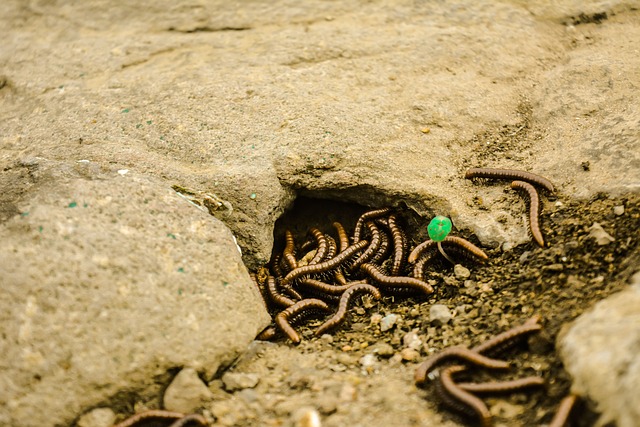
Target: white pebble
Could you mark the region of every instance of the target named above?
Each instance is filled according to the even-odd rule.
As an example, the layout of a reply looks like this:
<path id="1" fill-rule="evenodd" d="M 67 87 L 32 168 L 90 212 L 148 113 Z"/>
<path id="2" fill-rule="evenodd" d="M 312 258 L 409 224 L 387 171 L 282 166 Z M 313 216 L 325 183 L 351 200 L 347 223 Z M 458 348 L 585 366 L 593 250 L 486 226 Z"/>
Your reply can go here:
<path id="1" fill-rule="evenodd" d="M 448 307 L 442 304 L 435 304 L 430 307 L 429 313 L 431 322 L 437 325 L 443 325 L 449 322 L 453 316 L 451 312 Z"/>
<path id="2" fill-rule="evenodd" d="M 470 270 L 460 264 L 456 264 L 454 267 L 454 273 L 457 278 L 461 279 L 465 279 L 469 277 L 470 277 Z"/>
<path id="3" fill-rule="evenodd" d="M 396 314 L 389 314 L 381 319 L 380 324 L 381 331 L 384 332 L 391 329 L 395 325 L 398 320 L 400 316 Z"/>
<path id="4" fill-rule="evenodd" d="M 611 235 L 607 233 L 599 223 L 595 222 L 589 229 L 589 236 L 595 240 L 597 244 L 601 246 L 608 244 L 616 240 Z"/>

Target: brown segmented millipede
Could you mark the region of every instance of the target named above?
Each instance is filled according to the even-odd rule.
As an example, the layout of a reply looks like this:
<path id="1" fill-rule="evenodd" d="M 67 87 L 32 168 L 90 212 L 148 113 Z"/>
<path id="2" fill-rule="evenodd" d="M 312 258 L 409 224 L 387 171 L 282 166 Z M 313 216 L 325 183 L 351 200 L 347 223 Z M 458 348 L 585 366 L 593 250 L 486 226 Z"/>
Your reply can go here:
<path id="1" fill-rule="evenodd" d="M 559 405 L 558 409 L 552 420 L 547 427 L 564 427 L 568 420 L 574 406 L 578 398 L 578 396 L 574 394 L 571 394 L 562 399 Z"/>
<path id="2" fill-rule="evenodd" d="M 388 217 L 387 221 L 393 240 L 393 246 L 394 250 L 393 263 L 391 269 L 391 275 L 396 276 L 399 274 L 402 269 L 404 261 L 405 253 L 405 239 L 403 234 L 399 226 L 398 226 L 396 217 L 393 213 Z"/>
<path id="3" fill-rule="evenodd" d="M 387 253 L 389 248 L 389 238 L 385 232 L 380 232 L 380 242 L 379 246 L 377 250 L 374 254 L 368 261 L 369 263 L 376 264 L 380 263 L 387 257 Z"/>
<path id="4" fill-rule="evenodd" d="M 554 191 L 554 186 L 549 180 L 539 175 L 524 171 L 511 169 L 489 168 L 472 168 L 466 171 L 465 176 L 466 179 L 481 178 L 485 178 L 509 180 L 519 180 L 538 185 L 553 193 Z"/>
<path id="5" fill-rule="evenodd" d="M 317 249 L 316 253 L 313 257 L 309 263 L 309 265 L 320 263 L 325 256 L 328 246 L 327 240 L 324 234 L 319 229 L 315 228 L 310 228 L 309 232 L 315 239 L 317 243 Z"/>
<path id="6" fill-rule="evenodd" d="M 301 343 L 301 338 L 297 331 L 290 324 L 305 314 L 310 314 L 314 311 L 320 311 L 331 312 L 329 307 L 323 300 L 308 298 L 297 302 L 276 315 L 275 320 L 277 326 L 296 344 Z"/>
<path id="7" fill-rule="evenodd" d="M 323 323 L 315 332 L 316 336 L 319 336 L 343 323 L 346 319 L 348 306 L 354 297 L 363 293 L 370 293 L 376 300 L 381 298 L 381 295 L 378 289 L 371 285 L 362 283 L 360 284 L 354 284 L 342 294 L 337 311 L 334 315 Z"/>
<path id="8" fill-rule="evenodd" d="M 360 270 L 370 276 L 377 284 L 384 285 L 382 289 L 386 291 L 393 292 L 394 288 L 410 288 L 419 291 L 421 291 L 428 295 L 433 293 L 433 288 L 428 284 L 418 279 L 412 277 L 396 276 L 389 276 L 382 273 L 377 266 L 369 263 L 366 263 L 360 266 Z"/>
<path id="9" fill-rule="evenodd" d="M 189 424 L 197 425 L 203 427 L 207 427 L 209 426 L 208 422 L 202 415 L 198 414 L 190 414 L 178 420 L 168 426 L 171 427 L 183 427 Z"/>
<path id="10" fill-rule="evenodd" d="M 342 252 L 331 259 L 326 261 L 311 265 L 302 266 L 295 269 L 290 272 L 283 278 L 282 283 L 284 285 L 289 284 L 298 278 L 305 275 L 326 272 L 331 270 L 347 259 L 366 247 L 369 244 L 367 240 L 362 240 L 350 246 Z"/>
<path id="11" fill-rule="evenodd" d="M 457 383 L 458 387 L 470 393 L 491 394 L 508 393 L 534 387 L 541 387 L 545 385 L 545 382 L 543 378 L 535 376 L 530 376 L 528 377 L 504 381 L 494 381 L 479 383 Z"/>
<path id="12" fill-rule="evenodd" d="M 349 245 L 349 238 L 344 228 L 341 223 L 337 222 L 333 222 L 333 226 L 336 230 L 338 235 L 339 248 L 339 252 L 343 252 Z"/>
<path id="13" fill-rule="evenodd" d="M 138 423 L 142 421 L 148 421 L 153 419 L 158 420 L 178 420 L 186 416 L 181 413 L 171 411 L 161 410 L 148 410 L 136 414 L 116 425 L 113 427 L 131 427 Z"/>
<path id="14" fill-rule="evenodd" d="M 368 261 L 375 255 L 379 248 L 381 244 L 381 233 L 378 227 L 372 222 L 367 222 L 366 225 L 368 227 L 371 234 L 370 244 L 364 252 L 350 264 L 348 270 L 352 272 L 358 270 L 359 266 Z"/>
<path id="15" fill-rule="evenodd" d="M 413 277 L 417 279 L 424 280 L 424 275 L 426 264 L 434 258 L 437 252 L 432 253 L 427 253 L 422 255 L 417 261 L 414 265 L 413 272 Z"/>
<path id="16" fill-rule="evenodd" d="M 455 402 L 447 401 L 453 403 L 456 408 L 466 413 L 469 413 L 468 407 L 479 417 L 481 427 L 489 427 L 493 426 L 492 417 L 489 410 L 482 400 L 468 392 L 460 388 L 455 382 L 452 377 L 456 374 L 465 371 L 466 367 L 459 365 L 454 365 L 441 370 L 438 383 L 439 387 L 438 390 L 445 399 L 449 397 Z M 456 402 L 463 405 L 455 405 Z"/>
<path id="17" fill-rule="evenodd" d="M 488 257 L 486 253 L 472 243 L 465 239 L 457 236 L 447 236 L 441 243 L 444 247 L 453 246 L 462 249 L 467 253 L 477 260 L 484 261 L 488 260 Z M 411 252 L 408 258 L 408 263 L 415 263 L 420 256 L 420 255 L 429 250 L 433 249 L 437 246 L 437 242 L 430 240 L 426 240 L 415 247 Z"/>
<path id="18" fill-rule="evenodd" d="M 276 335 L 278 330 L 276 328 L 273 324 L 267 327 L 258 334 L 255 339 L 257 340 L 264 341 L 269 341 L 273 339 Z"/>
<path id="19" fill-rule="evenodd" d="M 285 247 L 283 251 L 282 257 L 288 267 L 287 271 L 293 270 L 293 269 L 297 268 L 298 264 L 295 255 L 295 243 L 293 235 L 290 230 L 285 230 Z"/>
<path id="20" fill-rule="evenodd" d="M 279 292 L 276 281 L 275 277 L 270 275 L 267 280 L 266 292 L 268 296 L 270 301 L 277 305 L 284 307 L 288 307 L 295 304 L 295 301 L 291 299 Z"/>
<path id="21" fill-rule="evenodd" d="M 445 349 L 427 358 L 415 371 L 414 378 L 417 385 L 421 385 L 425 382 L 430 371 L 434 369 L 437 365 L 446 360 L 453 359 L 464 360 L 478 366 L 490 369 L 506 369 L 510 366 L 508 362 L 503 360 L 493 359 L 482 355 L 477 352 L 462 346 L 457 346 Z"/>
<path id="22" fill-rule="evenodd" d="M 535 188 L 529 183 L 522 181 L 513 181 L 511 184 L 511 188 L 525 192 L 528 196 L 529 200 L 529 221 L 531 234 L 538 245 L 541 247 L 545 246 L 544 240 L 539 225 L 539 221 L 540 203 L 538 194 Z"/>
<path id="23" fill-rule="evenodd" d="M 390 207 L 383 208 L 366 212 L 360 216 L 356 223 L 353 236 L 353 242 L 356 243 L 360 240 L 360 236 L 362 232 L 362 229 L 366 221 L 380 217 L 385 215 L 391 211 Z"/>
<path id="24" fill-rule="evenodd" d="M 531 333 L 540 331 L 542 327 L 538 322 L 540 318 L 536 315 L 529 319 L 523 324 L 513 328 L 493 337 L 481 344 L 471 348 L 474 351 L 483 354 L 495 355 L 504 351 L 521 338 Z"/>
<path id="25" fill-rule="evenodd" d="M 325 237 L 327 241 L 327 250 L 325 255 L 322 261 L 324 261 L 332 258 L 336 255 L 337 251 L 337 247 L 336 242 L 331 236 L 327 235 L 325 235 Z"/>
<path id="26" fill-rule="evenodd" d="M 340 296 L 347 290 L 351 287 L 354 286 L 355 282 L 349 284 L 343 285 L 332 285 L 319 280 L 308 278 L 300 280 L 299 285 L 302 287 L 307 287 L 314 290 L 334 296 Z"/>

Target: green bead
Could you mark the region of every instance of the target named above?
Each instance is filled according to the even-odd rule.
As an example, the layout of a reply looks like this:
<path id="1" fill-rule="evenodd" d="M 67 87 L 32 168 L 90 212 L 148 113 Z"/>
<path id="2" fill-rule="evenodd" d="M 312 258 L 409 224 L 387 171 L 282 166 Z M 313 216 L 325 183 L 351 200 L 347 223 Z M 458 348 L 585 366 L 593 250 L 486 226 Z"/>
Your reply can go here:
<path id="1" fill-rule="evenodd" d="M 429 236 L 432 240 L 438 242 L 443 241 L 446 237 L 451 231 L 452 227 L 452 222 L 448 217 L 442 216 L 437 216 L 432 219 L 427 228 Z"/>

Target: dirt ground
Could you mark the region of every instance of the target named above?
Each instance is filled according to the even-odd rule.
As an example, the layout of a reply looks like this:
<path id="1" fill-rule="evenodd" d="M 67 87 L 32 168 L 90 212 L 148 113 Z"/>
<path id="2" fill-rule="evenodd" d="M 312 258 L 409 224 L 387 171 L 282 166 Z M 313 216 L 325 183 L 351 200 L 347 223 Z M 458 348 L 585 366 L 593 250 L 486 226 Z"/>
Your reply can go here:
<path id="1" fill-rule="evenodd" d="M 545 199 L 541 220 L 548 247 L 540 248 L 531 243 L 508 250 L 483 248 L 491 258 L 486 264 L 462 263 L 470 269 L 470 278 L 456 278 L 451 265 L 444 260 L 436 262 L 428 270 L 427 279 L 437 284 L 435 293 L 427 298 L 385 298 L 381 301 L 361 300 L 351 312 L 349 320 L 329 337 L 313 338 L 312 333 L 319 320 L 302 326 L 303 342 L 297 347 L 283 337 L 273 342 L 255 341 L 249 351 L 228 370 L 258 376 L 258 386 L 231 393 L 224 391 L 220 379 L 208 384 L 216 393 L 216 401 L 206 412 L 216 419 L 216 425 L 247 426 L 315 425 L 304 416 L 309 411 L 317 410 L 324 426 L 384 426 L 474 425 L 474 421 L 442 404 L 431 385 L 418 389 L 413 382 L 414 370 L 427 355 L 456 344 L 475 345 L 494 335 L 519 324 L 536 314 L 542 317 L 543 332 L 530 337 L 526 345 L 507 354 L 512 366 L 507 373 L 473 373 L 473 381 L 519 378 L 532 375 L 542 376 L 546 382 L 545 389 L 487 398 L 496 425 L 521 426 L 541 425 L 549 422 L 560 399 L 568 393 L 571 382 L 554 349 L 555 340 L 560 329 L 598 301 L 625 287 L 639 261 L 638 240 L 640 196 L 634 193 L 614 198 L 601 194 L 581 203 L 560 196 Z M 282 228 L 292 229 L 298 234 L 314 226 L 327 231 L 334 220 L 353 225 L 357 216 L 365 210 L 362 206 L 299 197 L 292 211 L 282 218 L 276 229 L 277 242 L 282 240 Z M 402 221 L 414 245 L 424 240 L 427 222 L 405 210 Z M 448 306 L 455 315 L 447 325 L 434 325 L 429 320 L 429 308 L 436 303 Z M 597 418 L 590 403 L 583 402 L 573 421 L 573 426 L 591 426 Z M 615 238 L 615 242 L 600 247 L 589 234 L 589 229 L 596 222 Z M 407 352 L 405 336 L 413 330 L 423 342 L 417 353 Z M 397 313 L 401 318 L 391 330 L 380 332 L 379 317 Z M 513 203 L 513 215 L 523 214 L 524 203 Z M 435 409 L 441 418 L 433 419 L 423 408 Z M 463 230 L 454 230 L 453 234 L 475 240 Z M 614 214 L 614 206 L 625 206 L 623 215 Z M 515 193 L 505 185 L 505 198 L 515 197 Z"/>

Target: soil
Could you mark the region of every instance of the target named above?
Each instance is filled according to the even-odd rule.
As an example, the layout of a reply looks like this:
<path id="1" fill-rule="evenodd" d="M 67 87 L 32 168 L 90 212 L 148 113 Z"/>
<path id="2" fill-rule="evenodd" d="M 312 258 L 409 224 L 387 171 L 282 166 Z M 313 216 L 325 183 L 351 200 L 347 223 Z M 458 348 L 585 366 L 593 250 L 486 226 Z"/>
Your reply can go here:
<path id="1" fill-rule="evenodd" d="M 640 227 L 640 195 L 630 194 L 614 198 L 601 194 L 587 201 L 568 200 L 561 195 L 554 200 L 545 199 L 541 220 L 548 247 L 540 248 L 531 243 L 508 250 L 483 248 L 491 258 L 486 264 L 465 264 L 471 271 L 470 278 L 456 278 L 451 265 L 443 259 L 432 265 L 427 278 L 437 284 L 435 293 L 429 297 L 406 298 L 386 297 L 380 301 L 359 301 L 347 321 L 331 336 L 312 338 L 313 328 L 320 322 L 312 322 L 300 327 L 305 340 L 297 347 L 282 337 L 273 343 L 256 341 L 249 352 L 232 367 L 231 371 L 257 374 L 261 380 L 256 388 L 234 393 L 220 392 L 212 411 L 220 424 L 233 426 L 288 425 L 308 407 L 319 410 L 323 426 L 364 425 L 474 425 L 474 420 L 444 406 L 429 383 L 424 389 L 414 386 L 413 376 L 416 366 L 428 355 L 453 345 L 475 345 L 536 315 L 542 317 L 543 331 L 529 339 L 525 346 L 507 354 L 512 365 L 508 373 L 473 372 L 472 381 L 493 380 L 538 375 L 546 379 L 546 389 L 484 399 L 492 409 L 496 425 L 531 426 L 549 422 L 560 399 L 569 392 L 571 382 L 553 347 L 559 330 L 598 301 L 626 286 L 640 260 L 637 231 Z M 276 240 L 281 242 L 285 226 L 299 233 L 314 225 L 328 230 L 333 220 L 342 220 L 345 226 L 363 207 L 309 199 L 299 199 L 294 208 L 276 227 Z M 414 245 L 424 240 L 425 221 L 405 210 L 403 220 Z M 435 303 L 446 305 L 455 315 L 448 324 L 438 326 L 430 322 L 429 309 Z M 597 416 L 588 402 L 582 402 L 583 410 L 575 411 L 574 426 L 592 426 Z M 404 351 L 403 336 L 414 330 L 424 342 L 419 355 Z M 589 229 L 596 221 L 616 240 L 601 246 L 589 235 Z M 394 348 L 370 366 L 363 365 L 360 359 L 387 344 Z M 375 319 L 394 313 L 403 320 L 390 330 L 382 332 Z M 436 409 L 442 418 L 434 421 L 421 407 Z M 614 206 L 625 206 L 623 215 L 614 214 Z M 455 234 L 474 240 L 462 230 L 454 230 Z M 515 216 L 524 205 L 513 204 Z M 505 195 L 513 191 L 505 187 Z"/>

